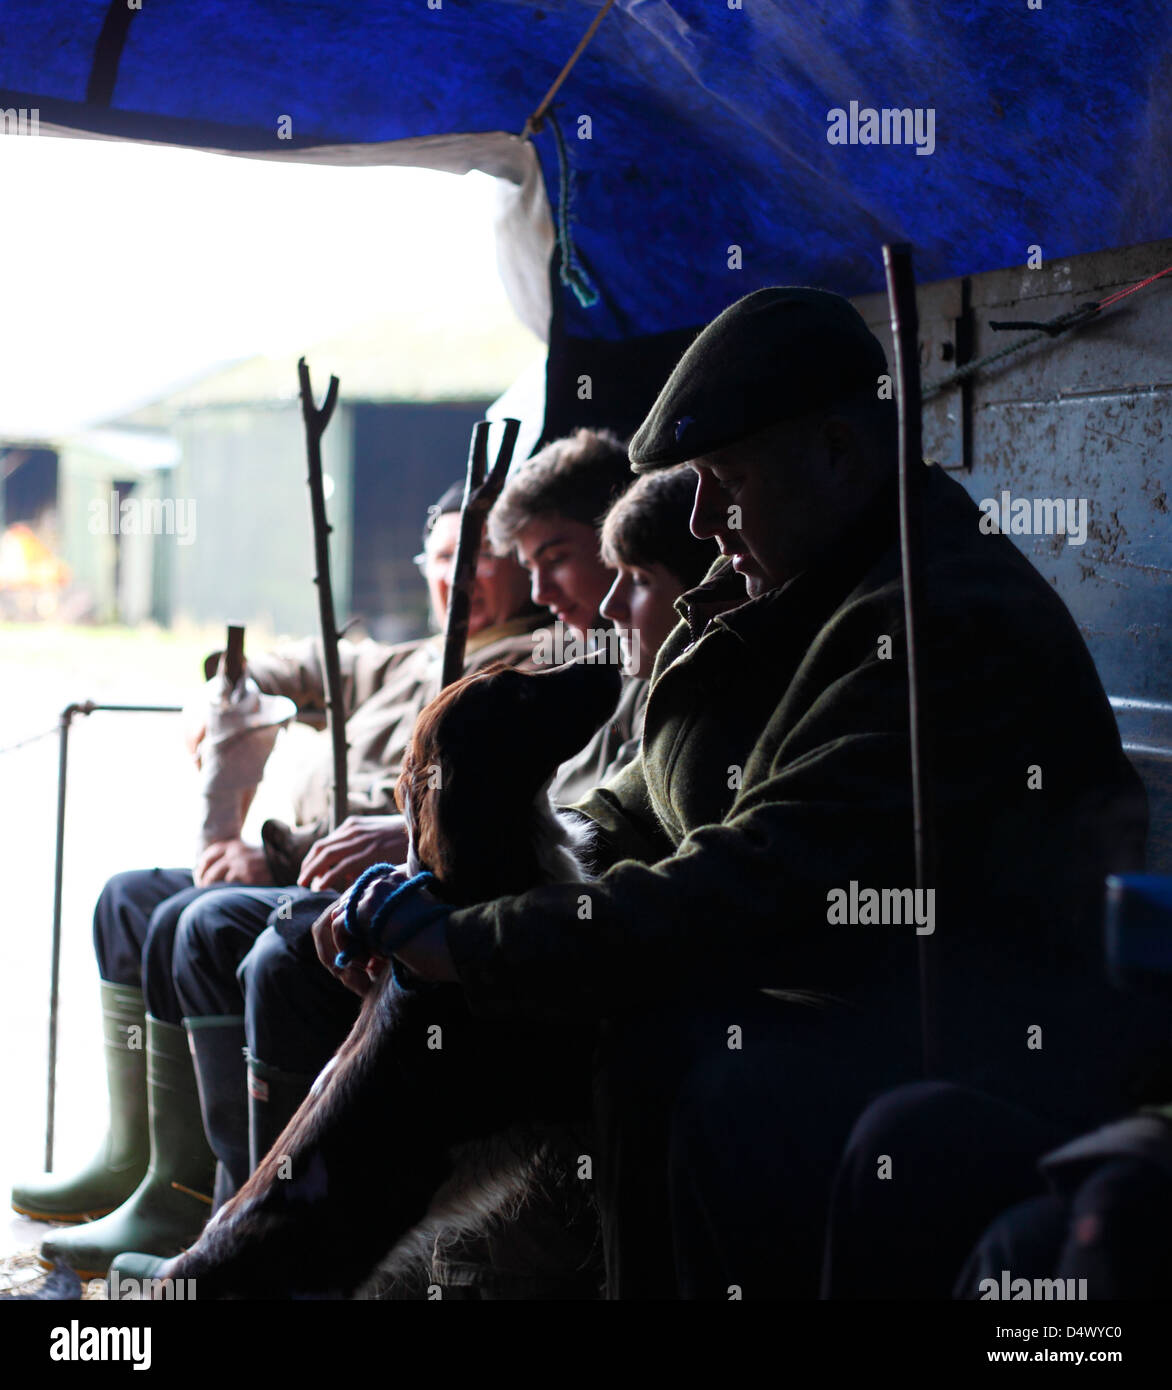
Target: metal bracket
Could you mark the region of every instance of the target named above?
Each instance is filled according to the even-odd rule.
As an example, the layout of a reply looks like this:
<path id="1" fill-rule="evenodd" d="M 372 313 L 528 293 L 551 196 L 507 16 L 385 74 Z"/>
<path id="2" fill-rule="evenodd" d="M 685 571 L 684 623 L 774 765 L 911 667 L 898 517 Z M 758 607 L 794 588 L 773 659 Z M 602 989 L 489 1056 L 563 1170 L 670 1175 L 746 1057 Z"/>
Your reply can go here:
<path id="1" fill-rule="evenodd" d="M 971 278 L 963 277 L 957 283 L 957 294 L 950 296 L 951 303 L 940 316 L 952 326 L 949 336 L 934 340 L 927 333 L 921 344 L 921 366 L 936 377 L 942 366 L 950 373 L 973 360 L 975 349 L 975 321 L 971 305 Z M 973 459 L 973 395 L 974 379 L 970 376 L 926 407 L 929 419 L 939 420 L 936 410 L 943 410 L 945 443 L 940 455 L 930 459 L 946 471 L 971 471 Z"/>

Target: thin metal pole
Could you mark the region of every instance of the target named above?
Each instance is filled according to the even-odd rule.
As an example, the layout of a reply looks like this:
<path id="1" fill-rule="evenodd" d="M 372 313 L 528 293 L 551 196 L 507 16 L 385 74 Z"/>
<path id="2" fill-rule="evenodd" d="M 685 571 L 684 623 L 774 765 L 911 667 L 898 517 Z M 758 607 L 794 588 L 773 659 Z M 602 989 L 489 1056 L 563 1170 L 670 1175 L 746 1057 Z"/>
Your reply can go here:
<path id="1" fill-rule="evenodd" d="M 46 1173 L 53 1170 L 55 1130 L 56 1075 L 58 1044 L 58 1027 L 65 820 L 69 729 L 75 714 L 87 715 L 93 712 L 182 713 L 182 706 L 105 704 L 87 701 L 68 704 L 61 712 L 58 723 L 59 745 L 54 884 L 51 954 L 47 1080 L 47 1103 L 44 1164 Z"/>
<path id="2" fill-rule="evenodd" d="M 68 739 L 71 719 L 77 707 L 71 704 L 63 710 L 59 718 L 59 744 L 55 860 L 50 985 L 47 1104 L 44 1168 L 48 1172 L 52 1172 L 55 1131 L 55 1116 L 61 926 Z"/>

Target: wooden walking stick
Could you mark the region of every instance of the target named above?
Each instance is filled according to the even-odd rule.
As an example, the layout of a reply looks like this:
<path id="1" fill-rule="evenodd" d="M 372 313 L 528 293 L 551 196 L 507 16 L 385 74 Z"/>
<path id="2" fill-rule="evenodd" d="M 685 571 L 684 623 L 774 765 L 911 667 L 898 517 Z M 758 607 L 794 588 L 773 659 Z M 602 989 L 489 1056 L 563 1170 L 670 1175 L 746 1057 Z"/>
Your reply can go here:
<path id="1" fill-rule="evenodd" d="M 503 422 L 504 432 L 497 456 L 490 472 L 487 465 L 488 441 L 490 421 L 479 421 L 474 428 L 470 448 L 455 559 L 455 573 L 448 602 L 442 671 L 442 687 L 449 685 L 462 675 L 470 612 L 471 592 L 479 559 L 485 518 L 501 492 L 510 466 L 521 421 L 507 417 Z"/>
<path id="2" fill-rule="evenodd" d="M 317 586 L 326 694 L 327 716 L 333 754 L 333 788 L 330 816 L 331 831 L 336 829 L 347 812 L 348 801 L 345 703 L 338 648 L 338 635 L 333 600 L 329 560 L 329 535 L 331 531 L 326 515 L 320 443 L 337 401 L 339 380 L 331 374 L 325 399 L 320 409 L 315 406 L 307 362 L 303 357 L 298 362 L 300 394 L 307 446 L 308 471 L 315 558 L 314 582 Z"/>
<path id="3" fill-rule="evenodd" d="M 922 607 L 922 494 L 927 475 L 922 456 L 921 399 L 916 291 L 910 245 L 888 243 L 883 250 L 894 346 L 899 427 L 899 501 L 902 574 L 907 655 L 916 890 L 935 889 L 936 865 L 934 794 L 929 739 L 924 726 L 921 696 L 922 653 L 918 643 L 918 622 Z M 930 1077 L 941 1074 L 941 1062 L 938 1026 L 938 964 L 933 936 L 918 936 L 921 1033 L 925 1074 Z"/>

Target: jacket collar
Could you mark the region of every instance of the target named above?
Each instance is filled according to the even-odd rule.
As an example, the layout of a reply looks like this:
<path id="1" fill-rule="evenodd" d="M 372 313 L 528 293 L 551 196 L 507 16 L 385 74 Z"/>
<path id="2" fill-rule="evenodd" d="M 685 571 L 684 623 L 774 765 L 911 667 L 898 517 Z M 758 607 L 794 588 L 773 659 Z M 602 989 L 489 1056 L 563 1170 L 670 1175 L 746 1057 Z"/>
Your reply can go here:
<path id="1" fill-rule="evenodd" d="M 518 617 L 488 628 L 468 637 L 465 646 L 465 655 L 470 655 L 489 645 L 536 629 L 548 621 L 548 615 L 544 610 L 537 613 Z M 428 640 L 437 653 L 442 653 L 445 637 L 442 631 L 431 636 Z"/>
<path id="2" fill-rule="evenodd" d="M 688 623 L 693 646 L 713 623 L 747 639 L 772 622 L 777 611 L 791 609 L 793 605 L 831 612 L 893 544 L 899 544 L 898 480 L 893 476 L 861 517 L 837 537 L 831 546 L 809 567 L 780 586 L 754 598 L 747 598 L 743 578 L 732 569 L 731 561 L 722 556 L 716 560 L 701 584 L 682 594 L 675 602 L 675 609 Z"/>

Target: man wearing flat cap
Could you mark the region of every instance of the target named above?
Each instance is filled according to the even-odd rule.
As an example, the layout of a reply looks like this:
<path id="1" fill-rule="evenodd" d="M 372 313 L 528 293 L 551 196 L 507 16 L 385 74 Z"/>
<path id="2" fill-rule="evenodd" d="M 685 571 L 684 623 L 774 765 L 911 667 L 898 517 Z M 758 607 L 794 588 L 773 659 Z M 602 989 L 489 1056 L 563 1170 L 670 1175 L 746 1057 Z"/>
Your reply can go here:
<path id="1" fill-rule="evenodd" d="M 698 475 L 691 529 L 721 549 L 704 582 L 676 603 L 681 620 L 656 660 L 640 757 L 573 808 L 594 828 L 598 877 L 446 913 L 412 909 L 427 926 L 393 953 L 405 977 L 434 982 L 416 1016 L 405 1006 L 396 1043 L 405 1057 L 443 1009 L 456 1021 L 443 1072 L 386 1099 L 436 1129 L 433 1146 L 384 1156 L 374 1202 L 336 1208 L 374 1260 L 415 1217 L 406 1193 L 443 1181 L 442 1142 L 522 1117 L 525 1068 L 563 1055 L 568 1092 L 592 1056 L 597 1134 L 592 1149 L 612 1297 L 816 1295 L 831 1174 L 855 1118 L 875 1093 L 921 1074 L 916 943 L 927 941 L 939 965 L 940 1050 L 948 1073 L 1073 1125 L 1110 1110 L 1140 1022 L 1115 1008 L 1100 977 L 1095 915 L 1104 873 L 1138 863 L 1146 810 L 1092 662 L 1068 610 L 1006 537 L 981 533 L 979 508 L 935 466 L 925 479 L 921 699 L 933 746 L 938 864 L 935 896 L 916 895 L 893 404 L 879 397 L 884 351 L 847 300 L 813 288 L 772 288 L 747 296 L 711 322 L 683 357 L 629 448 L 636 473 L 688 462 Z"/>

